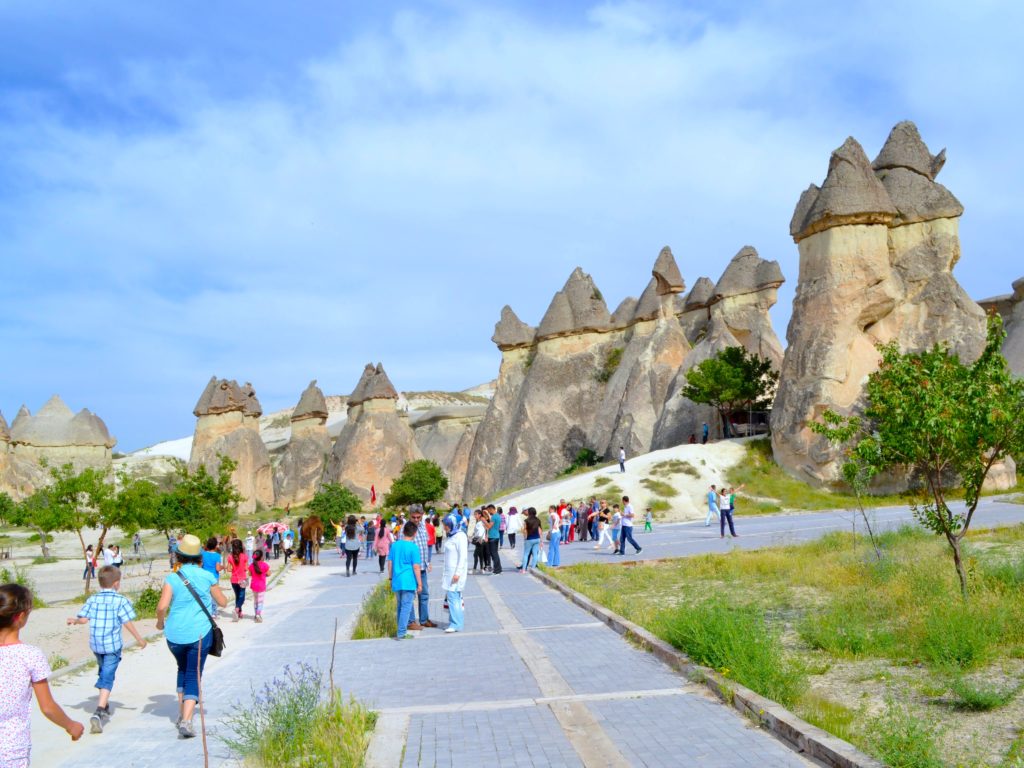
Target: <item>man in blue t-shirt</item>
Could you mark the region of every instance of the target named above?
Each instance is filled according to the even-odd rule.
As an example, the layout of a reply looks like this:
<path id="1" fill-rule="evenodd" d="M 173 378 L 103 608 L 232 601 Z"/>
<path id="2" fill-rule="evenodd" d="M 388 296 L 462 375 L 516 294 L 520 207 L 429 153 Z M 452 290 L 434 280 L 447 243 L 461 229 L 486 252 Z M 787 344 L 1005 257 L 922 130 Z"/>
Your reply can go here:
<path id="1" fill-rule="evenodd" d="M 417 524 L 410 521 L 403 527 L 401 539 L 392 545 L 388 554 L 388 574 L 397 603 L 397 639 L 410 639 L 416 636 L 407 632 L 412 614 L 415 597 L 422 590 L 421 569 L 422 559 L 419 546 L 414 541 L 418 528 Z"/>

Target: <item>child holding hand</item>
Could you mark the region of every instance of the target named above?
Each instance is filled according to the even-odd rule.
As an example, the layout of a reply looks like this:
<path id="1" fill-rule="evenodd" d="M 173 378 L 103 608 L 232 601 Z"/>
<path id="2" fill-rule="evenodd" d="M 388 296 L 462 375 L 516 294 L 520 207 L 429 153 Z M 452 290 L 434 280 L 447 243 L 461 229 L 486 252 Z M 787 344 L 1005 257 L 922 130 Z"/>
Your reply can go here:
<path id="1" fill-rule="evenodd" d="M 45 655 L 40 648 L 21 643 L 19 634 L 26 624 L 32 608 L 32 596 L 29 590 L 17 584 L 0 585 L 0 765 L 28 768 L 31 750 L 30 715 L 31 699 L 34 692 L 42 712 L 50 721 L 64 729 L 75 742 L 84 732 L 83 724 L 70 719 L 53 698 L 48 682 L 51 671 Z"/>

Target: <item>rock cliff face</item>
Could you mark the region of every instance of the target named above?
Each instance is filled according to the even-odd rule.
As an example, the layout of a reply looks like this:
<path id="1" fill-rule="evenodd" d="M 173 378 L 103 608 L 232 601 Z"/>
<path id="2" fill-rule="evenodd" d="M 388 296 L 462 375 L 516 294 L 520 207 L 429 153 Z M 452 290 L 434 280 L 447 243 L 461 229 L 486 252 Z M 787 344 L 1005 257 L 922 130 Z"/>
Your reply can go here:
<path id="1" fill-rule="evenodd" d="M 847 414 L 862 408 L 864 383 L 879 361 L 875 344 L 895 340 L 903 350 L 922 350 L 942 341 L 967 360 L 975 359 L 985 343 L 985 313 L 969 298 L 950 273 L 959 258 L 958 218 L 964 209 L 951 193 L 933 180 L 945 161 L 944 151 L 933 157 L 912 123 L 904 122 L 895 127 L 873 165 L 852 137 L 833 153 L 823 186 L 811 185 L 801 196 L 789 228 L 800 252 L 800 272 L 778 392 L 772 414 L 772 440 L 776 461 L 794 475 L 813 483 L 828 483 L 838 479 L 837 453 L 806 426 L 828 408 Z"/>
<path id="2" fill-rule="evenodd" d="M 1024 276 L 1013 283 L 1013 293 L 994 297 L 980 301 L 981 306 L 986 310 L 997 311 L 1001 315 L 1007 335 L 1003 345 L 1003 351 L 1013 373 L 1019 377 L 1024 377 Z"/>
<path id="3" fill-rule="evenodd" d="M 203 464 L 210 473 L 216 473 L 219 463 L 218 454 L 225 455 L 238 463 L 232 475 L 233 484 L 244 498 L 239 505 L 239 512 L 248 514 L 256 510 L 258 505 L 271 508 L 274 504 L 273 475 L 268 451 L 259 434 L 259 420 L 262 410 L 251 384 L 247 383 L 241 388 L 235 380 L 218 379 L 215 375 L 209 382 L 193 410 L 197 420 L 188 468 L 193 471 Z"/>
<path id="4" fill-rule="evenodd" d="M 782 277 L 777 264 L 760 260 L 753 249 L 743 249 L 723 276 L 720 294 L 708 278 L 700 278 L 687 301 L 680 298 L 685 285 L 671 249 L 663 248 L 656 259 L 649 282 L 639 299 L 628 297 L 609 315 L 602 293 L 579 267 L 554 297 L 537 330 L 522 322 L 506 305 L 492 339 L 503 353 L 495 395 L 476 433 L 468 463 L 465 496 L 469 499 L 548 480 L 571 463 L 580 449 L 589 448 L 611 459 L 622 445 L 629 456 L 684 441 L 707 411 L 672 395 L 679 389 L 680 374 L 698 350 L 690 348 L 694 341 L 700 347 L 713 324 L 727 330 L 729 341 L 781 361 L 782 352 L 767 315 Z M 715 344 L 727 337 L 718 333 Z"/>
<path id="5" fill-rule="evenodd" d="M 324 483 L 340 483 L 346 485 L 367 502 L 371 496 L 371 486 L 375 487 L 378 497 L 386 493 L 406 462 L 422 458 L 407 415 L 398 409 L 398 394 L 380 363 L 376 367 L 368 364 L 348 401 L 348 418 L 331 452 L 324 478 Z"/>
<path id="6" fill-rule="evenodd" d="M 686 384 L 686 372 L 730 346 L 741 346 L 751 353 L 772 361 L 776 369 L 780 367 L 783 356 L 781 344 L 771 324 L 769 311 L 777 300 L 777 289 L 784 281 L 778 262 L 762 260 L 754 247 L 744 246 L 732 259 L 716 284 L 706 277 L 700 278 L 682 304 L 680 324 L 688 340 L 694 345 L 672 380 L 664 406 L 655 425 L 651 449 L 661 449 L 686 442 L 691 434 L 699 437 L 705 422 L 714 427 L 718 422 L 718 416 L 711 406 L 697 404 L 679 395 Z"/>
<path id="7" fill-rule="evenodd" d="M 450 500 L 462 500 L 470 450 L 478 426 L 486 411 L 487 405 L 471 404 L 439 407 L 410 415 L 410 424 L 413 430 L 416 443 L 424 458 L 434 461 L 442 468 L 449 480 L 447 495 Z"/>
<path id="8" fill-rule="evenodd" d="M 328 406 L 322 391 L 313 379 L 304 391 L 290 418 L 291 430 L 290 438 L 282 453 L 280 461 L 274 471 L 274 492 L 277 505 L 294 504 L 304 504 L 312 498 L 320 484 L 331 447 L 331 441 L 327 430 Z"/>
<path id="9" fill-rule="evenodd" d="M 0 413 L 0 489 L 18 500 L 49 484 L 51 477 L 43 462 L 52 468 L 71 463 L 76 473 L 88 468 L 108 469 L 112 463 L 112 449 L 116 443 L 102 419 L 85 408 L 74 414 L 59 396 L 55 395 L 33 416 L 23 404 L 10 428 Z"/>

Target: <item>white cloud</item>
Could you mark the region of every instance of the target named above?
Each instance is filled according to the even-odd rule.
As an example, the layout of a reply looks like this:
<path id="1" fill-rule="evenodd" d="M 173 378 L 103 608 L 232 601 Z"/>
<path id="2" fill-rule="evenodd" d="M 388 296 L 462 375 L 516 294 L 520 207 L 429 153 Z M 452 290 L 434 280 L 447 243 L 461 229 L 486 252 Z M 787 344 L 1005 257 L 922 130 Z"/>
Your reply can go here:
<path id="1" fill-rule="evenodd" d="M 795 13 L 769 2 L 730 20 L 667 5 L 603 2 L 570 22 L 548 23 L 508 10 L 469 8 L 440 17 L 402 11 L 381 28 L 367 27 L 328 56 L 309 59 L 289 86 L 256 77 L 245 95 L 213 99 L 194 61 L 126 61 L 123 78 L 112 82 L 85 69 L 67 73 L 77 100 L 113 103 L 126 122 L 80 123 L 12 97 L 18 117 L 0 125 L 0 147 L 17 183 L 0 196 L 3 226 L 0 343 L 33 369 L 0 384 L 0 404 L 5 411 L 59 389 L 102 413 L 128 448 L 190 430 L 192 403 L 210 373 L 252 379 L 268 406 L 287 404 L 313 376 L 332 392 L 351 388 L 365 361 L 382 359 L 399 388 L 465 387 L 495 376 L 498 359 L 488 341 L 501 304 L 511 303 L 525 320 L 537 323 L 553 293 L 577 263 L 592 273 L 613 307 L 624 294 L 638 294 L 660 246 L 671 244 L 690 285 L 701 273 L 715 277 L 746 242 L 781 262 L 789 283 L 780 301 L 787 306 L 797 279 L 796 251 L 786 232 L 799 190 L 824 176 L 829 152 L 850 132 L 873 154 L 897 119 L 918 118 L 927 141 L 950 146 L 950 163 L 942 178 L 966 205 L 964 282 L 974 294 L 999 292 L 1014 278 L 1008 256 L 980 275 L 970 254 L 1002 248 L 1006 212 L 1021 207 L 1021 159 L 1008 156 L 1019 111 L 1020 52 L 1007 30 L 1020 27 L 988 6 L 961 21 L 922 5 L 900 32 L 885 5 L 868 4 L 858 14 L 810 5 Z M 775 321 L 783 334 L 789 307 L 780 305 Z M 153 423 L 152 401 L 166 406 Z"/>

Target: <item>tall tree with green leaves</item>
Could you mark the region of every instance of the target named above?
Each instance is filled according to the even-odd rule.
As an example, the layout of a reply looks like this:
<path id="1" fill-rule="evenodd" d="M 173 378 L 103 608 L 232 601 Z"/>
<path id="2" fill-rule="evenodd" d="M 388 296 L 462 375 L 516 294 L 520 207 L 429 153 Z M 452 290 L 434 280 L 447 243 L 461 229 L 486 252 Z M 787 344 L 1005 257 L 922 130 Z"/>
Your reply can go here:
<path id="1" fill-rule="evenodd" d="M 118 512 L 110 503 L 114 495 L 114 490 L 107 471 L 88 467 L 77 474 L 72 464 L 68 463 L 58 467 L 50 467 L 50 473 L 54 480 L 49 489 L 50 508 L 57 524 L 54 530 L 75 533 L 79 539 L 84 560 L 87 555 L 87 547 L 83 530 L 98 528 L 102 530 L 97 545 L 97 552 L 101 551 L 107 531 L 115 522 Z M 85 593 L 90 591 L 92 575 L 90 571 L 86 577 Z"/>
<path id="2" fill-rule="evenodd" d="M 748 352 L 743 347 L 727 347 L 686 372 L 687 384 L 680 394 L 696 403 L 711 405 L 717 410 L 723 424 L 723 433 L 726 438 L 730 436 L 733 414 L 747 410 L 763 411 L 770 408 L 779 376 L 770 361 Z"/>
<path id="3" fill-rule="evenodd" d="M 63 511 L 53 505 L 50 489 L 45 487 L 38 490 L 15 505 L 5 517 L 11 524 L 31 528 L 39 535 L 42 554 L 43 558 L 50 558 L 48 542 L 53 531 L 61 530 L 62 517 Z"/>
<path id="4" fill-rule="evenodd" d="M 314 496 L 307 505 L 307 509 L 320 517 L 322 521 L 332 520 L 341 523 L 350 515 L 358 515 L 362 510 L 362 502 L 356 494 L 348 488 L 339 484 L 325 484 Z"/>
<path id="5" fill-rule="evenodd" d="M 967 366 L 940 344 L 921 353 L 901 353 L 893 342 L 879 347 L 882 357 L 879 369 L 868 377 L 865 419 L 849 459 L 877 472 L 902 470 L 923 478 L 927 500 L 914 506 L 915 517 L 923 526 L 944 537 L 951 550 L 964 601 L 968 599 L 968 581 L 960 546 L 967 533 L 981 497 L 982 488 L 993 466 L 1008 456 L 1024 454 L 1024 380 L 1014 378 L 1000 349 L 1005 335 L 999 315 L 989 316 L 986 346 L 977 361 Z M 958 481 L 964 490 L 963 511 L 951 508 L 945 494 Z"/>
<path id="6" fill-rule="evenodd" d="M 202 464 L 193 473 L 184 465 L 179 466 L 176 472 L 176 481 L 172 490 L 159 497 L 142 526 L 162 531 L 166 537 L 173 530 L 185 530 L 202 538 L 224 532 L 237 515 L 237 507 L 243 496 L 232 485 L 231 476 L 238 464 L 229 457 L 217 454 L 219 462 L 216 475 L 211 475 Z"/>
<path id="7" fill-rule="evenodd" d="M 384 505 L 388 507 L 400 506 L 406 504 L 422 504 L 443 499 L 444 494 L 448 487 L 448 479 L 436 462 L 426 459 L 422 459 L 406 463 L 384 498 Z"/>

